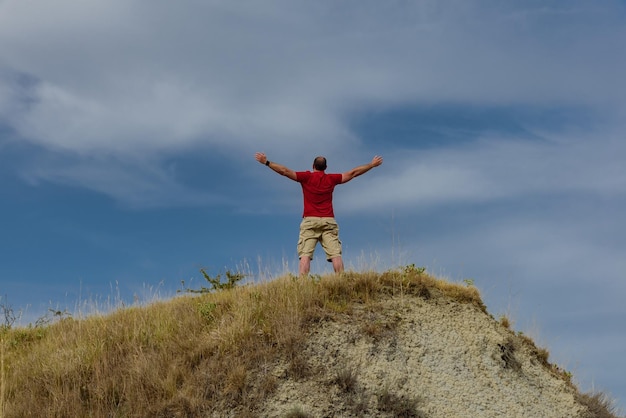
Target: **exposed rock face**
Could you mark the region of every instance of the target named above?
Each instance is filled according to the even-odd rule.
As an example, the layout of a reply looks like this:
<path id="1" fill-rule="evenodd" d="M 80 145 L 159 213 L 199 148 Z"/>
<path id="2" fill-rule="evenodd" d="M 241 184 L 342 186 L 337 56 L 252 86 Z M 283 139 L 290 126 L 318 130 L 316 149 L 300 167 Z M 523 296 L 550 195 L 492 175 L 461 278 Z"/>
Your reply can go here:
<path id="1" fill-rule="evenodd" d="M 561 418 L 582 417 L 585 408 L 577 402 L 577 390 L 540 355 L 532 342 L 515 334 L 475 306 L 438 298 L 434 299 L 411 296 L 396 297 L 369 304 L 355 305 L 348 313 L 339 314 L 311 326 L 307 342 L 293 357 L 268 366 L 276 377 L 277 388 L 260 409 L 260 416 L 273 417 L 411 417 L 448 418 L 459 417 L 484 418 L 521 417 Z"/>

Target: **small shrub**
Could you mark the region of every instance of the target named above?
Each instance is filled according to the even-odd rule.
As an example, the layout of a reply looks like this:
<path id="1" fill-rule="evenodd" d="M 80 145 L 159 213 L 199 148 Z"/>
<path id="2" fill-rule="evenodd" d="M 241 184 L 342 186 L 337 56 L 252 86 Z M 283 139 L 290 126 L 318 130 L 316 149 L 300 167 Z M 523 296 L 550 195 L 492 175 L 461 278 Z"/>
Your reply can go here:
<path id="1" fill-rule="evenodd" d="M 416 267 L 414 263 L 413 263 L 409 265 L 408 265 L 403 268 L 404 273 L 408 275 L 408 274 L 421 275 L 426 273 L 426 267 Z"/>
<path id="2" fill-rule="evenodd" d="M 222 277 L 219 273 L 214 277 L 212 277 L 203 269 L 200 270 L 205 280 L 211 285 L 208 288 L 203 286 L 199 289 L 183 289 L 187 292 L 192 293 L 210 293 L 218 290 L 222 290 L 231 289 L 235 288 L 240 281 L 246 277 L 244 274 L 238 273 L 233 273 L 230 271 L 226 271 L 225 275 L 227 280 L 224 282 L 222 281 Z"/>

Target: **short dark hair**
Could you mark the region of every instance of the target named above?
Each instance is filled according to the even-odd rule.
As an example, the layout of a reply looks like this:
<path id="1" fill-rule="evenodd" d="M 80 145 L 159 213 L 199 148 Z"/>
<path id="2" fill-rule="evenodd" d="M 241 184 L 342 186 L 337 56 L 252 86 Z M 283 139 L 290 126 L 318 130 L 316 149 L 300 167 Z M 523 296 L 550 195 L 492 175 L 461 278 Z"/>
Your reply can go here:
<path id="1" fill-rule="evenodd" d="M 317 156 L 319 157 L 316 157 L 313 163 L 315 170 L 324 171 L 327 167 L 327 163 L 326 158 L 322 156 Z"/>

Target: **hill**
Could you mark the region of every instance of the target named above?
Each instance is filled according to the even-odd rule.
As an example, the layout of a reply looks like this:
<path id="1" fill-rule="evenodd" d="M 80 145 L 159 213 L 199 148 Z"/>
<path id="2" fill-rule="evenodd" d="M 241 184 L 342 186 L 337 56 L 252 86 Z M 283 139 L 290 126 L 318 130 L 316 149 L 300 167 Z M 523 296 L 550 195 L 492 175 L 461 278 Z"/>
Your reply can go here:
<path id="1" fill-rule="evenodd" d="M 432 277 L 419 268 L 409 266 L 401 270 L 380 273 L 368 272 L 299 279 L 287 276 L 265 283 L 255 284 L 159 302 L 149 306 L 125 308 L 108 315 L 79 319 L 65 318 L 51 325 L 2 330 L 0 413 L 1 417 L 447 417 L 554 417 L 615 418 L 608 401 L 600 394 L 581 394 L 573 384 L 571 374 L 548 362 L 549 351 L 537 347 L 531 339 L 510 329 L 506 319 L 498 321 L 489 315 L 476 288 L 468 284 L 456 284 Z"/>

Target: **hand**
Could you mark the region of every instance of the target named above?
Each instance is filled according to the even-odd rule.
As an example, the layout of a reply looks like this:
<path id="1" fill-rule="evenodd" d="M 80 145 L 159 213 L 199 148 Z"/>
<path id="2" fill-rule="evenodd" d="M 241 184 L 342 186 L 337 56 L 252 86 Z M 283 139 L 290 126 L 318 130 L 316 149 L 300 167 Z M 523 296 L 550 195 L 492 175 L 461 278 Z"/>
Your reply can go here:
<path id="1" fill-rule="evenodd" d="M 384 159 L 380 156 L 376 156 L 372 159 L 371 164 L 374 167 L 376 167 L 382 164 L 383 160 Z"/>
<path id="2" fill-rule="evenodd" d="M 265 153 L 257 152 L 255 155 L 255 159 L 260 163 L 264 165 L 267 161 L 267 157 L 266 157 Z"/>

